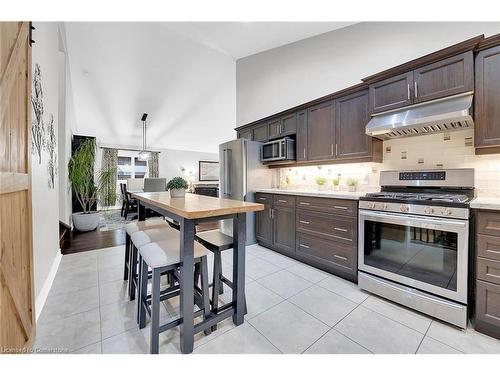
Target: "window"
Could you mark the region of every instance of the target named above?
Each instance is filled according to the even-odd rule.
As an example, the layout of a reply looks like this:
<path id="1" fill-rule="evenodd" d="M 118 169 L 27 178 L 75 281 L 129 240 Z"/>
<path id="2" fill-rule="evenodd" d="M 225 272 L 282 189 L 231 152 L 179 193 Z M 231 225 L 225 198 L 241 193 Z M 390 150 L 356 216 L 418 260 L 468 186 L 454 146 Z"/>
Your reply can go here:
<path id="1" fill-rule="evenodd" d="M 147 177 L 148 169 L 147 161 L 140 160 L 139 158 L 131 155 L 130 156 L 122 154 L 118 156 L 117 166 L 118 168 L 118 172 L 117 179 L 122 181 L 122 182 L 130 178 L 143 178 Z"/>

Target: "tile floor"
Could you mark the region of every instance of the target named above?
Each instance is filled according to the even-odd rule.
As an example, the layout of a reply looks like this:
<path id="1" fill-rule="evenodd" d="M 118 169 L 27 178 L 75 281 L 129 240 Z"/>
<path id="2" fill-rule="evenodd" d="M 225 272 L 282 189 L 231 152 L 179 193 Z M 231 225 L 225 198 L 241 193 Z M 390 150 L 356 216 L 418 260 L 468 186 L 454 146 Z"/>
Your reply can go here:
<path id="1" fill-rule="evenodd" d="M 235 327 L 231 320 L 224 321 L 215 332 L 208 336 L 200 334 L 195 337 L 195 353 L 443 353 L 500 353 L 500 341 L 476 332 L 471 328 L 462 331 L 362 291 L 354 284 L 254 244 L 247 248 L 247 268 L 246 287 L 248 310 L 243 326 Z M 135 322 L 135 303 L 127 301 L 126 283 L 122 281 L 124 248 L 120 246 L 71 255 L 63 256 L 53 286 L 38 322 L 36 348 L 57 349 L 73 353 L 148 353 L 149 326 L 139 331 Z M 179 331 L 174 329 L 160 335 L 160 353 L 179 353 Z M 172 319 L 178 315 L 178 300 L 174 299 L 163 303 L 162 320 Z M 223 269 L 226 275 L 230 275 L 232 255 L 229 250 L 223 254 Z M 226 303 L 230 292 L 220 297 Z"/>

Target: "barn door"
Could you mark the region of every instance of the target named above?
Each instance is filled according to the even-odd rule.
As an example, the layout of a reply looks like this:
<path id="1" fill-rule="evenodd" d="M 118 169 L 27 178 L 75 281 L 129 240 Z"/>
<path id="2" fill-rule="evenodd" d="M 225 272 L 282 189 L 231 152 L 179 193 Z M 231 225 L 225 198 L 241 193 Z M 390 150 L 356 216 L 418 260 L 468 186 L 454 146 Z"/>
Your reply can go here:
<path id="1" fill-rule="evenodd" d="M 29 44 L 29 24 L 25 22 L 0 22 L 0 352 L 20 350 L 31 346 L 35 335 L 32 250 L 30 143 L 31 48 Z"/>

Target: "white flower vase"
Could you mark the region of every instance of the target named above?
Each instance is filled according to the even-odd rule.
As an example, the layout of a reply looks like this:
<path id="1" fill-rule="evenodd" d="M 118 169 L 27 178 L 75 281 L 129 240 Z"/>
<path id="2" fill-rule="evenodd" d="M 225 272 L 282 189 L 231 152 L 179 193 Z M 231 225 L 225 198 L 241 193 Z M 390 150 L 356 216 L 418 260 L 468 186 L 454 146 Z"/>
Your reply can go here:
<path id="1" fill-rule="evenodd" d="M 357 186 L 355 185 L 348 185 L 348 191 L 351 192 L 356 192 Z"/>
<path id="2" fill-rule="evenodd" d="M 170 189 L 170 194 L 171 198 L 185 198 L 185 189 Z"/>

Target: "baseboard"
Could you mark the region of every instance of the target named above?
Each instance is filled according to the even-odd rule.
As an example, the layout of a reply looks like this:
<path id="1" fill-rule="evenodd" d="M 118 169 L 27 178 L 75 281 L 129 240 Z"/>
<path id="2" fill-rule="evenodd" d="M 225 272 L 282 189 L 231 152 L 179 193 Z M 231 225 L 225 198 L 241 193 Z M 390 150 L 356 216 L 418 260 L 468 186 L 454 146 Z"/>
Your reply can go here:
<path id="1" fill-rule="evenodd" d="M 39 294 L 36 298 L 35 303 L 35 308 L 36 318 L 37 322 L 47 298 L 51 288 L 57 272 L 62 256 L 61 250 L 59 249 L 53 262 L 50 270 Z"/>

